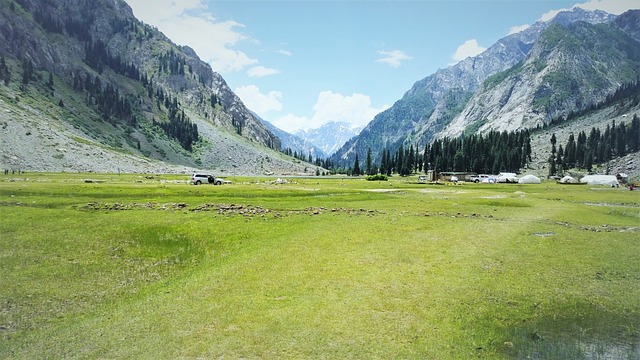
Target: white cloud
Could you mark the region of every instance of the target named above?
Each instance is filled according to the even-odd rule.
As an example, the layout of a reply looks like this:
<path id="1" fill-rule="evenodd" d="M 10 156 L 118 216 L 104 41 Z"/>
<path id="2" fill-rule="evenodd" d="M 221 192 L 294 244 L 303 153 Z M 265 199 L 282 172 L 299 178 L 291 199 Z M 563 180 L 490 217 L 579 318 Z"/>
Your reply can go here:
<path id="1" fill-rule="evenodd" d="M 289 51 L 285 50 L 278 50 L 277 53 L 278 53 L 285 56 L 293 56 L 293 53 Z"/>
<path id="2" fill-rule="evenodd" d="M 150 6 L 149 0 L 126 0 L 126 1 L 134 11 L 137 18 L 152 25 L 157 20 L 170 18 L 178 16 L 188 11 L 199 10 L 205 9 L 201 0 L 183 0 L 179 1 L 171 0 L 157 0 L 153 2 L 153 6 Z"/>
<path id="3" fill-rule="evenodd" d="M 453 54 L 453 59 L 456 63 L 465 59 L 468 57 L 472 57 L 478 55 L 486 50 L 486 48 L 479 45 L 476 39 L 471 39 L 466 41 L 461 45 L 457 49 L 454 55 Z"/>
<path id="4" fill-rule="evenodd" d="M 292 133 L 297 130 L 307 128 L 306 124 L 308 124 L 310 120 L 306 117 L 297 116 L 290 113 L 286 115 L 271 121 L 272 124 L 282 130 Z"/>
<path id="5" fill-rule="evenodd" d="M 563 8 L 564 9 L 553 10 L 546 13 L 539 19 L 543 21 L 549 21 L 559 13 L 563 11 L 567 11 L 577 7 L 579 7 L 585 10 L 601 10 L 613 14 L 618 15 L 630 9 L 636 9 L 640 8 L 636 0 L 591 0 L 589 1 L 575 4 L 571 9 Z"/>
<path id="6" fill-rule="evenodd" d="M 318 96 L 316 103 L 313 107 L 314 114 L 311 118 L 298 116 L 291 114 L 284 116 L 273 121 L 273 124 L 286 131 L 292 132 L 299 129 L 312 129 L 320 127 L 332 121 L 343 121 L 355 126 L 364 126 L 370 122 L 377 114 L 389 108 L 387 104 L 380 108 L 376 108 L 372 107 L 371 100 L 369 96 L 362 94 L 355 93 L 351 96 L 347 96 L 329 91 L 323 91 Z"/>
<path id="7" fill-rule="evenodd" d="M 548 21 L 554 18 L 559 13 L 563 11 L 569 11 L 575 7 L 579 7 L 583 9 L 592 11 L 595 10 L 602 10 L 611 14 L 618 15 L 628 10 L 640 8 L 636 2 L 638 0 L 591 0 L 589 1 L 575 4 L 570 8 L 565 8 L 552 10 L 542 15 L 539 20 L 542 21 Z M 513 26 L 509 32 L 509 35 L 522 31 L 529 27 L 529 25 Z"/>
<path id="8" fill-rule="evenodd" d="M 515 26 L 512 27 L 509 32 L 508 35 L 514 34 L 525 30 L 529 28 L 531 26 L 526 24 L 525 25 Z"/>
<path id="9" fill-rule="evenodd" d="M 232 47 L 242 41 L 252 40 L 239 31 L 245 26 L 235 21 L 222 21 L 217 19 L 211 14 L 202 0 L 156 0 L 151 7 L 148 0 L 126 0 L 134 11 L 136 17 L 149 24 L 157 27 L 175 43 L 192 47 L 198 55 L 211 64 L 215 71 L 221 72 L 228 71 L 240 71 L 248 66 L 258 64 L 257 60 L 251 58 L 242 52 L 232 49 Z"/>
<path id="10" fill-rule="evenodd" d="M 640 4 L 637 3 L 637 0 L 592 0 L 590 1 L 576 4 L 574 7 L 576 6 L 586 10 L 595 10 L 597 9 L 605 11 L 612 14 L 618 15 L 630 9 L 640 9 Z"/>
<path id="11" fill-rule="evenodd" d="M 412 57 L 399 50 L 395 50 L 393 51 L 378 51 L 378 54 L 383 55 L 383 58 L 376 60 L 376 62 L 384 63 L 392 67 L 396 68 L 402 65 L 402 62 L 413 59 Z"/>
<path id="12" fill-rule="evenodd" d="M 538 20 L 544 21 L 548 21 L 552 19 L 559 13 L 563 11 L 567 11 L 571 9 L 564 9 L 552 10 L 542 15 L 540 19 Z"/>
<path id="13" fill-rule="evenodd" d="M 265 67 L 263 66 L 257 66 L 250 68 L 247 72 L 247 74 L 251 77 L 263 77 L 271 75 L 279 74 L 280 72 L 279 70 Z"/>
<path id="14" fill-rule="evenodd" d="M 248 108 L 264 118 L 264 114 L 273 111 L 282 111 L 282 93 L 278 91 L 272 91 L 264 95 L 256 85 L 249 85 L 247 86 L 239 87 L 234 91 L 240 98 L 247 108 Z"/>

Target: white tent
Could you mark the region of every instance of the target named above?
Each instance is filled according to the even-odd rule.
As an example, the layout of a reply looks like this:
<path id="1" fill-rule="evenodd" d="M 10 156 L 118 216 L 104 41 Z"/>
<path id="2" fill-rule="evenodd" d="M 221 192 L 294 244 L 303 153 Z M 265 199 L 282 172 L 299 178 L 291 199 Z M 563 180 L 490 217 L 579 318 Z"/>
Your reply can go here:
<path id="1" fill-rule="evenodd" d="M 533 175 L 526 175 L 522 177 L 518 180 L 519 185 L 520 184 L 540 184 L 541 182 L 540 178 L 537 177 Z"/>
<path id="2" fill-rule="evenodd" d="M 589 185 L 602 185 L 614 187 L 619 187 L 619 183 L 616 177 L 612 175 L 587 175 L 580 179 L 580 183 L 585 183 Z"/>
<path id="3" fill-rule="evenodd" d="M 579 183 L 579 181 L 572 177 L 567 175 L 568 176 L 565 176 L 561 179 L 559 181 L 560 183 L 567 184 L 575 184 Z"/>
<path id="4" fill-rule="evenodd" d="M 517 183 L 518 181 L 518 179 L 515 173 L 501 173 L 498 175 L 497 182 L 502 183 Z"/>

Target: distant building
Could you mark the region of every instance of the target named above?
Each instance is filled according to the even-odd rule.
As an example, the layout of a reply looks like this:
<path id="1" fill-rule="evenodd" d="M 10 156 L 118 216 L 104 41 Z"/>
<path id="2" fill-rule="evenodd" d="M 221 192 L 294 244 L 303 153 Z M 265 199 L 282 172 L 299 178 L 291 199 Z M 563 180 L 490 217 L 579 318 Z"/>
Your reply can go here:
<path id="1" fill-rule="evenodd" d="M 476 175 L 476 173 L 472 172 L 440 172 L 437 176 L 438 181 L 455 181 L 451 179 L 453 178 L 457 178 L 456 182 L 457 181 L 472 181 L 471 177 Z"/>

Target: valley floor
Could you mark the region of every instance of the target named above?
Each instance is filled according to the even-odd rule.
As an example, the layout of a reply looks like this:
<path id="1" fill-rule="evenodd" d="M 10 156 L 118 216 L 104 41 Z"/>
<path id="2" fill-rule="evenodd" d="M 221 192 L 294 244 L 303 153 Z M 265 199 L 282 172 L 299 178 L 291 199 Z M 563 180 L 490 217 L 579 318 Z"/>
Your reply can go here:
<path id="1" fill-rule="evenodd" d="M 30 173 L 0 178 L 0 283 L 0 358 L 393 358 L 638 358 L 640 354 L 640 250 L 640 192 L 618 188 L 560 185 L 548 180 L 539 185 L 469 184 L 453 186 L 418 184 L 414 177 L 375 182 L 349 178 L 293 178 L 281 185 L 264 178 L 235 177 L 229 186 L 188 185 L 183 176 L 157 175 Z"/>

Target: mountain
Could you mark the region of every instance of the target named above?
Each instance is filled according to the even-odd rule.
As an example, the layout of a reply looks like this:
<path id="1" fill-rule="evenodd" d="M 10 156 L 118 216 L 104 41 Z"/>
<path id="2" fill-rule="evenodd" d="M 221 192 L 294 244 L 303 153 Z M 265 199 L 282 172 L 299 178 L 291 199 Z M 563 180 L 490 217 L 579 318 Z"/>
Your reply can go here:
<path id="1" fill-rule="evenodd" d="M 134 17 L 131 8 L 122 0 L 0 0 L 0 96 L 2 135 L 0 167 L 44 171 L 125 171 L 138 172 L 201 168 L 223 172 L 255 174 L 267 172 L 304 172 L 305 165 L 282 153 L 280 139 L 249 111 L 221 77 L 189 47 L 176 45 L 155 28 L 141 22 Z"/>
<path id="2" fill-rule="evenodd" d="M 640 44 L 614 24 L 592 24 L 585 22 L 577 22 L 567 25 L 553 24 L 544 31 L 528 55 L 522 62 L 508 70 L 487 79 L 482 88 L 477 91 L 464 108 L 439 135 L 453 137 L 460 135 L 471 128 L 483 132 L 488 130 L 511 131 L 523 128 L 541 127 L 556 118 L 566 117 L 589 106 L 603 101 L 624 84 L 640 77 Z"/>
<path id="3" fill-rule="evenodd" d="M 281 141 L 282 150 L 286 153 L 296 154 L 300 154 L 305 157 L 311 155 L 314 159 L 319 157 L 323 158 L 327 156 L 324 151 L 307 140 L 295 135 L 280 129 L 269 122 L 258 117 L 270 131 L 276 135 Z"/>
<path id="4" fill-rule="evenodd" d="M 509 127 L 503 124 L 515 121 L 512 117 L 538 112 L 535 117 L 525 120 L 518 118 L 517 123 L 510 127 L 533 126 L 542 122 L 548 122 L 555 116 L 568 113 L 572 110 L 570 104 L 575 106 L 593 103 L 615 90 L 613 86 L 620 78 L 614 69 L 602 66 L 602 75 L 606 77 L 610 71 L 612 79 L 600 93 L 597 89 L 571 100 L 563 96 L 551 97 L 560 87 L 564 80 L 561 71 L 555 64 L 563 64 L 575 66 L 572 76 L 591 76 L 590 69 L 580 70 L 580 66 L 587 64 L 586 60 L 572 62 L 563 60 L 563 56 L 573 57 L 569 53 L 594 45 L 586 42 L 589 31 L 597 32 L 605 43 L 608 36 L 612 37 L 610 45 L 590 49 L 601 58 L 607 57 L 607 52 L 615 48 L 618 59 L 606 64 L 617 64 L 629 69 L 633 68 L 635 54 L 625 59 L 624 53 L 634 51 L 638 44 L 629 41 L 634 28 L 636 13 L 627 14 L 628 19 L 624 23 L 628 30 L 623 29 L 615 23 L 616 16 L 599 11 L 587 11 L 576 8 L 570 11 L 561 12 L 549 22 L 538 22 L 529 28 L 501 39 L 481 54 L 467 59 L 416 82 L 392 107 L 377 115 L 358 136 L 346 143 L 332 158 L 333 162 L 347 166 L 352 165 L 356 152 L 361 160 L 370 148 L 374 158 L 379 162 L 384 148 L 394 151 L 402 144 L 413 144 L 420 148 L 439 136 L 459 134 L 464 131 L 475 132 L 486 124 L 483 130 L 491 128 L 501 129 Z M 544 79 L 553 82 L 553 86 L 544 87 L 520 76 L 524 70 L 541 72 L 554 70 L 558 78 L 548 77 Z M 515 95 L 523 92 L 534 93 L 537 100 L 535 109 L 530 103 L 518 103 Z M 570 33 L 577 32 L 574 36 L 575 42 L 571 44 L 555 43 L 555 33 Z M 519 105 L 523 108 L 515 115 L 509 113 L 510 107 Z M 481 100 L 494 99 L 495 106 L 489 109 Z M 571 24 L 585 23 L 590 25 L 609 24 L 599 28 Z M 629 71 L 627 80 L 634 80 L 636 71 Z M 580 93 L 581 87 L 570 88 L 573 93 Z M 554 51 L 555 45 L 561 45 L 565 48 Z M 537 44 L 545 31 L 544 42 Z M 587 51 L 581 51 L 582 56 L 588 56 Z M 488 119 L 498 119 L 491 123 Z M 501 110 L 499 117 L 496 108 Z M 581 81 L 574 84 L 578 87 Z"/>
<path id="5" fill-rule="evenodd" d="M 355 127 L 345 122 L 330 122 L 318 128 L 306 130 L 297 130 L 294 134 L 315 146 L 320 148 L 325 156 L 329 156 L 336 152 L 338 149 L 350 139 L 359 134 L 362 129 L 361 127 Z"/>

